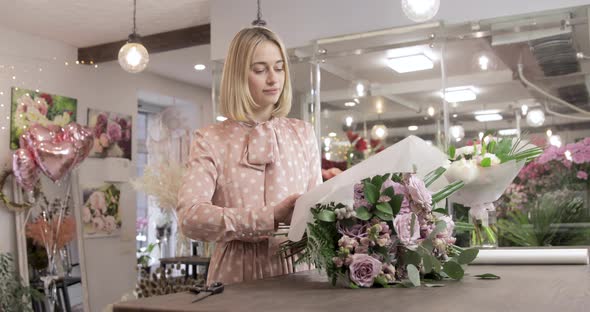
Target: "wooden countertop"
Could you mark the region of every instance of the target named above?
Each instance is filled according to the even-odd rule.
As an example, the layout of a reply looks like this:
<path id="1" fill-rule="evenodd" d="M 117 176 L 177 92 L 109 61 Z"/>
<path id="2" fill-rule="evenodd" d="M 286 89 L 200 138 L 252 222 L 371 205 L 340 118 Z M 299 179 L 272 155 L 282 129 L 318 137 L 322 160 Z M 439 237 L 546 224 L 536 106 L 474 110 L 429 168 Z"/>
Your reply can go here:
<path id="1" fill-rule="evenodd" d="M 262 280 L 229 285 L 225 287 L 224 293 L 212 296 L 196 303 L 191 303 L 198 296 L 188 292 L 142 299 L 117 304 L 113 307 L 115 312 L 130 311 L 280 311 L 406 311 L 410 312 L 445 311 L 502 311 L 559 311 L 590 311 L 590 265 L 545 265 L 541 266 L 521 265 L 472 265 L 467 269 L 467 274 L 461 282 L 445 281 L 446 286 L 433 288 L 423 287 L 411 289 L 398 288 L 382 289 L 347 289 L 330 287 L 325 276 L 315 271 L 303 272 Z M 501 280 L 479 280 L 472 276 L 483 273 L 491 273 L 501 276 Z"/>

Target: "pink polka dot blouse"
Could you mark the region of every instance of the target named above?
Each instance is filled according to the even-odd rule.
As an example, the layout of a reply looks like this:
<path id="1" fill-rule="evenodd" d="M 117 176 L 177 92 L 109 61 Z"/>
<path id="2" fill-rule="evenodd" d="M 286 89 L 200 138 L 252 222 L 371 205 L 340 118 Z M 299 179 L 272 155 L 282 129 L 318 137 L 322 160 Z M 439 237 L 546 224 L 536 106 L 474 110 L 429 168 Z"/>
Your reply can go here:
<path id="1" fill-rule="evenodd" d="M 294 271 L 292 262 L 277 255 L 277 245 L 286 238 L 271 237 L 274 230 L 274 212 L 272 207 L 290 195 L 297 193 L 304 193 L 322 182 L 319 153 L 314 132 L 310 124 L 297 119 L 283 118 L 273 118 L 264 123 L 250 123 L 228 120 L 196 131 L 191 148 L 190 157 L 179 195 L 179 206 L 177 210 L 180 222 L 179 226 L 185 235 L 196 240 L 216 242 L 216 247 L 211 259 L 208 282 L 219 281 L 227 284 L 290 273 Z"/>

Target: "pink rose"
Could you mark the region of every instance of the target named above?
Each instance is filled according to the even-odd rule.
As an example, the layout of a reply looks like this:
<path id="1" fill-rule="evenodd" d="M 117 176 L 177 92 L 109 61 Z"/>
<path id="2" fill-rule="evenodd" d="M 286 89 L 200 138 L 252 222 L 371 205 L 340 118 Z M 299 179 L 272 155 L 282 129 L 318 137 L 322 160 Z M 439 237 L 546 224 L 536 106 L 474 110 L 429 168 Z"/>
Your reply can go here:
<path id="1" fill-rule="evenodd" d="M 587 180 L 588 179 L 588 175 L 587 172 L 583 171 L 578 171 L 576 176 L 578 176 L 576 177 L 583 180 Z"/>
<path id="2" fill-rule="evenodd" d="M 412 216 L 416 216 L 412 213 L 406 213 L 404 214 L 398 214 L 393 221 L 395 230 L 401 243 L 407 246 L 410 245 L 415 245 L 417 241 L 420 237 L 420 227 L 419 222 L 417 216 L 415 222 L 412 232 L 411 228 L 411 224 Z"/>
<path id="3" fill-rule="evenodd" d="M 117 123 L 113 122 L 109 122 L 107 128 L 107 134 L 110 141 L 111 142 L 117 142 L 121 140 L 122 136 L 122 131 L 121 126 Z"/>
<path id="4" fill-rule="evenodd" d="M 374 278 L 379 275 L 382 269 L 382 263 L 378 260 L 366 254 L 354 254 L 352 257 L 352 261 L 349 267 L 350 273 L 350 279 L 356 284 L 361 287 L 371 287 L 374 282 Z"/>
<path id="5" fill-rule="evenodd" d="M 100 191 L 94 191 L 90 196 L 89 200 L 91 208 L 97 211 L 101 212 L 101 214 L 102 214 L 106 213 L 107 207 L 104 193 Z"/>
<path id="6" fill-rule="evenodd" d="M 100 231 L 104 230 L 105 224 L 105 223 L 102 217 L 98 216 L 100 217 L 95 217 L 92 221 L 93 226 L 95 230 Z"/>
<path id="7" fill-rule="evenodd" d="M 104 133 L 100 135 L 99 140 L 100 145 L 106 148 L 107 147 L 111 144 L 110 143 L 108 136 Z"/>
<path id="8" fill-rule="evenodd" d="M 430 191 L 426 187 L 423 181 L 415 175 L 413 173 L 409 178 L 407 185 L 408 192 L 410 195 L 412 200 L 420 206 L 427 209 L 427 210 L 431 210 L 432 197 Z"/>
<path id="9" fill-rule="evenodd" d="M 114 217 L 109 215 L 105 219 L 104 218 L 105 222 L 104 228 L 107 233 L 112 233 L 117 227 L 116 221 Z"/>

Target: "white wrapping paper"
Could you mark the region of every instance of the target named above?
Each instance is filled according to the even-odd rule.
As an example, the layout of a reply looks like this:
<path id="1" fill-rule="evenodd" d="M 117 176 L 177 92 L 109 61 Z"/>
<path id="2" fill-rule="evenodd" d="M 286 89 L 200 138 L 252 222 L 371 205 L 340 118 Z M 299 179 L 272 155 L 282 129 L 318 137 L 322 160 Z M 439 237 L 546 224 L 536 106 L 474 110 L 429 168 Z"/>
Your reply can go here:
<path id="1" fill-rule="evenodd" d="M 589 265 L 588 249 L 582 248 L 578 249 L 480 249 L 477 257 L 471 264 L 527 264 L 531 265 L 540 264 L 578 264 Z"/>
<path id="2" fill-rule="evenodd" d="M 307 227 L 307 223 L 313 221 L 310 209 L 318 203 L 341 202 L 352 205 L 354 184 L 358 183 L 364 178 L 396 172 L 412 172 L 415 165 L 417 169 L 417 175 L 422 177 L 434 169 L 448 164 L 447 155 L 434 146 L 429 145 L 421 139 L 415 136 L 410 136 L 336 176 L 301 196 L 296 203 L 288 238 L 292 241 L 300 241 Z M 429 186 L 431 191 L 441 189 L 445 184 L 444 178 L 442 182 L 438 181 Z"/>
<path id="3" fill-rule="evenodd" d="M 481 167 L 477 166 L 477 176 L 469 182 L 461 189 L 451 195 L 450 199 L 454 202 L 471 207 L 473 205 L 478 204 L 491 203 L 499 199 L 524 165 L 524 161 L 517 162 L 513 160 L 499 165 L 488 167 Z M 447 171 L 445 176 L 451 183 L 457 180 L 461 180 L 460 178 L 451 174 Z"/>

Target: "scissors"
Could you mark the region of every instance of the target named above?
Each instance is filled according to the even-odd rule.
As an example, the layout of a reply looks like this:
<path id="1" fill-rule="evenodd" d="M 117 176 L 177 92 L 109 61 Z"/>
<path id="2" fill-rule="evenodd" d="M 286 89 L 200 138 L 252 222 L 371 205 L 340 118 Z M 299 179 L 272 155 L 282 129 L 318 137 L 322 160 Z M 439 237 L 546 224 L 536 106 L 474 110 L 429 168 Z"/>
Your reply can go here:
<path id="1" fill-rule="evenodd" d="M 196 299 L 191 303 L 193 303 L 197 302 L 212 295 L 219 294 L 223 292 L 224 290 L 224 285 L 220 282 L 215 282 L 210 285 L 204 288 L 200 287 L 194 287 L 190 289 L 190 293 L 191 292 L 196 294 L 205 293 L 205 295 Z"/>

